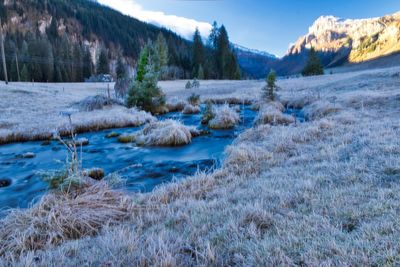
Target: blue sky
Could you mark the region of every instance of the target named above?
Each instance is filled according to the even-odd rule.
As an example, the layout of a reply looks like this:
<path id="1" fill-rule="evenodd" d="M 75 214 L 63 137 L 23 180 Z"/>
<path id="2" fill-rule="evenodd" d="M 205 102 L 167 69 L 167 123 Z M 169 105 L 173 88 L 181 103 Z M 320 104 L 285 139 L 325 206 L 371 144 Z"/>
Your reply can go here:
<path id="1" fill-rule="evenodd" d="M 251 48 L 262 50 L 281 56 L 287 51 L 289 44 L 294 42 L 308 31 L 308 27 L 321 15 L 332 15 L 343 18 L 365 18 L 382 16 L 400 11 L 400 1 L 396 0 L 266 0 L 262 1 L 258 0 L 98 0 L 103 3 L 127 13 L 128 9 L 136 10 L 128 14 L 153 23 L 153 16 L 157 24 L 163 24 L 185 36 L 190 35 L 191 27 L 199 26 L 203 32 L 207 32 L 209 26 L 214 20 L 224 24 L 227 28 L 232 42 Z M 181 18 L 186 18 L 194 20 L 181 20 Z"/>

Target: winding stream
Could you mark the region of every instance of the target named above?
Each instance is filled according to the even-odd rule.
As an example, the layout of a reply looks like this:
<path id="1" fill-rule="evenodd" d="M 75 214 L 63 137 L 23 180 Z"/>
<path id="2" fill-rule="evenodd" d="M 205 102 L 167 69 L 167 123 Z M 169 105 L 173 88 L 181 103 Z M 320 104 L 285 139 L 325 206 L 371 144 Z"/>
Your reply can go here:
<path id="1" fill-rule="evenodd" d="M 148 192 L 154 189 L 158 185 L 169 182 L 173 179 L 181 179 L 195 173 L 199 170 L 205 171 L 218 165 L 223 158 L 224 150 L 241 132 L 252 126 L 256 113 L 249 106 L 245 106 L 240 108 L 242 123 L 231 130 L 216 131 L 212 130 L 209 135 L 194 138 L 191 144 L 186 146 L 169 148 L 165 147 L 139 147 L 134 144 L 120 144 L 115 137 L 110 139 L 105 137 L 109 132 L 126 133 L 132 133 L 138 131 L 141 127 L 133 128 L 114 129 L 92 133 L 80 134 L 79 138 L 84 137 L 90 140 L 90 145 L 83 147 L 83 168 L 90 168 L 99 167 L 104 169 L 106 174 L 119 173 L 126 181 L 126 190 L 132 192 Z M 45 146 L 42 142 L 33 142 L 19 143 L 0 146 L 0 179 L 11 179 L 11 185 L 4 187 L 0 187 L 0 210 L 5 210 L 11 208 L 26 208 L 33 202 L 37 201 L 46 191 L 48 187 L 39 174 L 40 171 L 59 170 L 64 167 L 66 158 L 66 150 L 58 141 L 53 141 Z M 180 121 L 186 125 L 207 129 L 207 127 L 201 126 L 201 114 L 195 115 L 184 115 L 180 113 L 170 113 L 158 118 L 163 119 L 172 118 Z M 29 152 L 35 153 L 35 158 L 23 158 L 19 156 Z"/>

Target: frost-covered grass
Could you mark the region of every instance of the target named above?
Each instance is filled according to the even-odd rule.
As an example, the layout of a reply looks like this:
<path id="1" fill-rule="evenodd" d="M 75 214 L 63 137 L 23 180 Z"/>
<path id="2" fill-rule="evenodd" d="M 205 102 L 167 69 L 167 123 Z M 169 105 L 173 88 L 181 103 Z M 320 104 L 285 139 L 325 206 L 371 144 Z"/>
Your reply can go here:
<path id="1" fill-rule="evenodd" d="M 151 123 L 144 127 L 144 129 L 139 132 L 135 135 L 135 141 L 138 145 L 149 146 L 179 146 L 186 145 L 192 142 L 192 138 L 191 129 L 177 121 L 173 120 L 166 120 L 164 121 L 159 121 Z"/>
<path id="2" fill-rule="evenodd" d="M 96 235 L 77 236 L 75 240 L 66 239 L 35 252 L 20 253 L 15 247 L 15 239 L 0 239 L 0 246 L 10 244 L 7 257 L 0 261 L 0 265 L 65 265 L 69 266 L 84 265 L 147 266 L 297 266 L 396 266 L 400 264 L 399 250 L 400 228 L 397 209 L 400 205 L 400 130 L 399 121 L 400 81 L 397 76 L 400 69 L 383 70 L 280 81 L 278 85 L 282 88 L 278 93 L 282 102 L 300 103 L 308 95 L 315 100 L 298 107 L 305 108 L 318 100 L 340 105 L 341 109 L 334 112 L 322 113 L 301 124 L 279 125 L 259 125 L 243 133 L 227 150 L 226 159 L 221 168 L 211 173 L 201 173 L 182 181 L 163 186 L 148 194 L 133 194 L 132 200 L 135 207 L 141 207 L 126 222 L 102 228 Z M 6 232 L 0 227 L 0 236 L 9 231 L 9 238 L 28 231 L 41 232 L 42 228 L 30 228 L 28 223 L 22 227 L 8 227 Z M 87 208 L 80 207 L 74 211 L 74 216 L 85 213 Z M 31 215 L 34 208 L 19 213 Z M 12 216 L 4 220 L 15 221 Z"/>
<path id="3" fill-rule="evenodd" d="M 190 104 L 187 104 L 182 111 L 183 114 L 197 114 L 201 112 L 201 110 L 200 106 L 194 106 Z"/>
<path id="4" fill-rule="evenodd" d="M 303 110 L 304 116 L 308 119 L 312 119 L 324 117 L 330 114 L 338 112 L 341 108 L 340 104 L 331 103 L 331 102 L 325 100 L 323 101 L 316 101 L 304 107 Z"/>
<path id="5" fill-rule="evenodd" d="M 259 97 L 264 81 L 201 81 L 201 87 L 194 90 L 196 91 L 185 89 L 185 84 L 188 82 L 183 80 L 181 81 L 163 81 L 159 83 L 160 86 L 167 96 L 167 102 L 171 99 L 179 99 L 184 101 L 190 97 L 194 92 L 201 97 L 203 104 L 209 100 L 216 104 L 223 104 L 227 103 L 234 104 L 249 104 Z"/>
<path id="6" fill-rule="evenodd" d="M 213 119 L 209 121 L 209 127 L 212 129 L 228 129 L 232 128 L 237 124 L 240 122 L 240 117 L 236 110 L 230 107 L 226 104 L 224 105 L 219 107 L 215 107 L 213 111 L 214 116 L 215 115 Z"/>
<path id="7" fill-rule="evenodd" d="M 166 108 L 167 108 L 169 112 L 173 112 L 182 111 L 187 104 L 187 102 L 183 100 L 180 100 L 176 98 L 171 98 L 173 99 L 169 99 L 169 100 L 166 104 Z"/>
<path id="8" fill-rule="evenodd" d="M 295 118 L 292 116 L 283 113 L 284 108 L 283 107 L 281 103 L 277 102 L 270 102 L 266 103 L 262 103 L 260 107 L 259 112 L 255 120 L 255 124 L 258 125 L 263 124 L 284 125 L 288 125 L 295 122 Z"/>
<path id="9" fill-rule="evenodd" d="M 129 109 L 118 106 L 107 109 L 91 111 L 92 112 L 78 112 L 72 114 L 72 125 L 76 133 L 80 133 L 103 130 L 104 129 L 128 127 L 136 127 L 155 120 L 155 118 L 148 113 L 134 109 Z M 0 129 L 0 144 L 35 140 L 47 140 L 52 138 L 54 134 L 59 134 L 62 136 L 68 136 L 70 132 L 70 125 L 66 116 L 56 116 L 55 121 L 51 123 L 44 122 L 43 124 L 31 125 L 28 128 L 23 125 L 19 125 L 10 129 Z"/>
<path id="10" fill-rule="evenodd" d="M 93 111 L 89 113 L 77 113 L 72 115 L 72 124 L 75 130 L 75 132 L 79 133 L 92 131 L 96 131 L 104 129 L 114 128 L 131 127 L 137 127 L 156 120 L 151 114 L 143 111 L 140 111 L 134 108 L 130 109 L 123 107 L 116 107 L 109 109 L 104 109 L 100 111 Z M 66 131 L 68 132 L 68 121 L 58 127 L 58 131 L 62 133 Z"/>
<path id="11" fill-rule="evenodd" d="M 0 256 L 6 256 L 10 253 L 23 253 L 35 249 L 43 249 L 82 237 L 95 235 L 104 227 L 117 224 L 127 219 L 131 216 L 132 208 L 132 201 L 123 193 L 110 189 L 106 183 L 101 182 L 94 185 L 83 188 L 79 194 L 73 194 L 61 192 L 52 192 L 42 198 L 38 204 L 28 210 L 15 210 L 10 213 L 7 218 L 2 220 L 0 227 Z"/>
<path id="12" fill-rule="evenodd" d="M 103 107 L 104 101 L 95 96 L 100 95 L 107 96 L 107 84 L 42 84 L 22 83 L 11 83 L 7 86 L 0 83 L 0 144 L 23 141 L 38 140 L 47 140 L 60 130 L 62 135 L 69 125 L 68 118 L 61 114 L 66 112 L 72 112 L 72 120 L 76 133 L 92 131 L 110 128 L 134 126 L 141 125 L 154 119 L 149 114 L 132 110 L 116 105 Z M 80 109 L 84 110 L 102 108 L 102 109 L 91 111 L 79 111 Z"/>

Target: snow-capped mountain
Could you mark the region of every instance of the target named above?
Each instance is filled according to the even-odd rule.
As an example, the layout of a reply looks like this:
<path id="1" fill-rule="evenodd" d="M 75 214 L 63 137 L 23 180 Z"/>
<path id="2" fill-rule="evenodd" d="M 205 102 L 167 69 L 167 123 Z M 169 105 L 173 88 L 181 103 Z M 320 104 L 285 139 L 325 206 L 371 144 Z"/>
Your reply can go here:
<path id="1" fill-rule="evenodd" d="M 387 55 L 400 51 L 400 47 L 399 43 L 400 37 L 400 13 L 377 18 L 365 19 L 343 19 L 332 16 L 323 16 L 317 19 L 311 27 L 306 35 L 299 38 L 297 42 L 289 49 L 288 55 L 298 54 L 313 47 L 316 50 L 323 53 L 334 53 L 336 54 L 331 63 L 339 60 L 344 57 L 348 57 L 349 62 L 353 63 L 357 63 Z"/>
<path id="2" fill-rule="evenodd" d="M 233 44 L 233 48 L 236 50 L 240 50 L 240 51 L 249 53 L 258 55 L 267 57 L 276 59 L 278 58 L 277 56 L 264 51 L 262 51 L 255 49 L 248 48 L 237 44 Z"/>
<path id="3" fill-rule="evenodd" d="M 232 44 L 237 56 L 239 64 L 242 70 L 243 76 L 250 78 L 265 78 L 266 74 L 271 70 L 271 66 L 274 62 L 278 61 L 278 57 L 269 53 L 261 51 L 254 49 L 250 49 L 236 44 Z"/>

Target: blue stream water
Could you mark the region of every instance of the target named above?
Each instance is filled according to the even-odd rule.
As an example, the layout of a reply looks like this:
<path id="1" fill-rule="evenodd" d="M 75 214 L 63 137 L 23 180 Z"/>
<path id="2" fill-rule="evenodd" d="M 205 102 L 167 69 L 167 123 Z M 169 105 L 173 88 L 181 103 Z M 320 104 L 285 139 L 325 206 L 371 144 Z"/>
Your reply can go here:
<path id="1" fill-rule="evenodd" d="M 147 192 L 152 190 L 157 186 L 175 179 L 181 179 L 195 173 L 199 170 L 207 170 L 218 165 L 223 156 L 224 149 L 243 131 L 252 126 L 256 113 L 247 106 L 241 108 L 242 123 L 232 130 L 216 131 L 212 130 L 209 135 L 194 138 L 190 145 L 179 147 L 139 147 L 134 144 L 122 144 L 117 142 L 117 138 L 108 139 L 104 136 L 111 132 L 117 132 L 123 134 L 136 132 L 141 128 L 123 128 L 83 134 L 78 136 L 88 138 L 91 143 L 83 148 L 83 168 L 102 167 L 107 174 L 117 172 L 126 180 L 126 190 L 132 192 Z M 24 208 L 38 200 L 46 191 L 49 186 L 41 179 L 40 171 L 60 170 L 64 167 L 67 154 L 65 148 L 55 140 L 48 145 L 42 145 L 42 142 L 33 142 L 19 143 L 0 146 L 0 179 L 11 179 L 11 185 L 0 189 L 0 210 L 17 207 Z M 209 130 L 205 126 L 201 126 L 201 114 L 195 115 L 183 115 L 179 113 L 170 113 L 159 118 L 162 119 L 172 118 L 180 121 L 186 125 L 195 126 Z M 36 156 L 30 159 L 23 159 L 18 156 L 28 152 L 33 152 Z"/>

